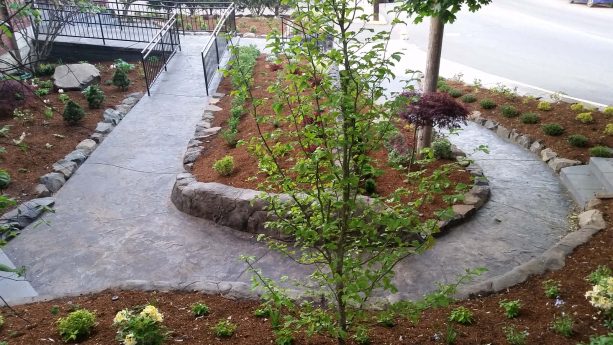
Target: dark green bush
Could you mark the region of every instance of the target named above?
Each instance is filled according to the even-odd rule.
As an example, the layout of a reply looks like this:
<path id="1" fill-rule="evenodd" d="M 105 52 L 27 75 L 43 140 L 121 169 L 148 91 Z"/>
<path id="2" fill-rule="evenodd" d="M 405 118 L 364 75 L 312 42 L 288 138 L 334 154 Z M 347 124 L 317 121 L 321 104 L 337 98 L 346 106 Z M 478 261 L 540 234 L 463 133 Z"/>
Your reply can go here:
<path id="1" fill-rule="evenodd" d="M 489 99 L 485 99 L 480 102 L 480 104 L 481 108 L 486 109 L 493 109 L 497 106 L 496 104 L 493 100 Z"/>
<path id="2" fill-rule="evenodd" d="M 114 74 L 113 73 L 112 84 L 114 85 L 123 91 L 127 90 L 131 82 L 125 70 L 123 69 L 117 68 Z"/>
<path id="3" fill-rule="evenodd" d="M 64 110 L 63 115 L 64 120 L 70 124 L 75 124 L 82 120 L 85 115 L 85 113 L 81 106 L 70 99 L 65 106 Z"/>
<path id="4" fill-rule="evenodd" d="M 591 157 L 598 157 L 609 158 L 613 157 L 613 153 L 611 149 L 609 147 L 601 146 L 596 146 L 592 148 L 591 148 L 589 152 Z"/>
<path id="5" fill-rule="evenodd" d="M 527 124 L 535 124 L 539 122 L 540 121 L 540 117 L 537 114 L 533 113 L 526 113 L 522 115 L 520 119 L 522 123 Z"/>
<path id="6" fill-rule="evenodd" d="M 438 159 L 452 159 L 453 157 L 452 146 L 450 142 L 446 139 L 441 139 L 433 141 L 431 146 L 433 151 L 434 156 Z"/>
<path id="7" fill-rule="evenodd" d="M 376 192 L 376 183 L 374 179 L 370 178 L 369 178 L 365 180 L 364 185 L 365 192 L 370 195 Z"/>
<path id="8" fill-rule="evenodd" d="M 578 147 L 586 147 L 588 144 L 588 138 L 584 136 L 579 134 L 575 134 L 568 137 L 568 141 L 571 146 Z"/>
<path id="9" fill-rule="evenodd" d="M 41 76 L 48 76 L 53 75 L 56 67 L 56 65 L 54 64 L 41 63 L 36 70 L 36 75 Z"/>
<path id="10" fill-rule="evenodd" d="M 458 98 L 462 96 L 463 95 L 462 91 L 461 91 L 457 89 L 451 88 L 448 92 L 450 96 L 452 96 L 454 98 Z"/>
<path id="11" fill-rule="evenodd" d="M 105 98 L 104 93 L 100 87 L 96 85 L 90 85 L 82 92 L 87 100 L 88 104 L 91 109 L 95 109 L 100 108 Z"/>
<path id="12" fill-rule="evenodd" d="M 550 124 L 546 124 L 542 126 L 542 128 L 543 132 L 547 135 L 554 136 L 559 136 L 563 134 L 565 130 L 562 126 L 556 123 L 552 123 Z"/>
<path id="13" fill-rule="evenodd" d="M 501 112 L 504 117 L 510 118 L 518 116 L 520 113 L 518 109 L 511 105 L 504 105 L 502 106 L 501 107 Z"/>
<path id="14" fill-rule="evenodd" d="M 0 169 L 0 190 L 7 188 L 11 181 L 11 177 L 9 173 L 9 172 L 4 169 Z"/>
<path id="15" fill-rule="evenodd" d="M 477 101 L 477 97 L 471 94 L 465 94 L 467 95 L 462 96 L 461 100 L 465 103 L 473 103 Z"/>

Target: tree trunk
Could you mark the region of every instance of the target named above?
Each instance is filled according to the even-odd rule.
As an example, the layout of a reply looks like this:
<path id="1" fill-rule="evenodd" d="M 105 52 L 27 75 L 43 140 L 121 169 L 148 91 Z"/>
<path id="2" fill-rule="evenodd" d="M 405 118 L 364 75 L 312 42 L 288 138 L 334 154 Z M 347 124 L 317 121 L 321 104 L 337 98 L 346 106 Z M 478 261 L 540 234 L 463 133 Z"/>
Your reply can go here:
<path id="1" fill-rule="evenodd" d="M 373 0 L 373 21 L 379 21 L 380 7 L 380 1 L 378 0 Z"/>
<path id="2" fill-rule="evenodd" d="M 440 66 L 444 29 L 444 22 L 439 17 L 433 16 L 430 23 L 430 29 L 425 78 L 423 85 L 423 93 L 436 92 Z M 418 154 L 423 148 L 430 147 L 432 140 L 432 126 L 424 126 L 418 129 L 418 139 L 417 148 Z"/>

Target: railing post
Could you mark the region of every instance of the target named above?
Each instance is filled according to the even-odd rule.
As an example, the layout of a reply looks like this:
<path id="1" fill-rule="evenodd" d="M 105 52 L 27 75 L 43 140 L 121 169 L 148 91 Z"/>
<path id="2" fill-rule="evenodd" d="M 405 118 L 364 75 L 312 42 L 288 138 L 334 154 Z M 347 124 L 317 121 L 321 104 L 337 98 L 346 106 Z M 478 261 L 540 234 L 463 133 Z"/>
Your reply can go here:
<path id="1" fill-rule="evenodd" d="M 217 37 L 214 38 L 215 48 L 216 54 L 218 67 L 219 67 L 220 61 L 219 50 L 218 48 Z"/>
<path id="2" fill-rule="evenodd" d="M 207 75 L 206 64 L 204 54 L 205 53 L 201 52 L 201 56 L 203 68 L 204 73 L 205 83 L 206 95 L 209 96 L 209 90 L 208 79 Z"/>
<path id="3" fill-rule="evenodd" d="M 147 74 L 147 70 L 146 66 L 145 59 L 144 55 L 141 54 L 141 61 L 143 68 L 143 72 L 146 84 L 147 89 L 147 93 L 149 97 L 151 96 L 150 93 L 150 89 L 149 82 Z"/>
<path id="4" fill-rule="evenodd" d="M 166 56 L 165 52 L 166 53 L 164 45 L 164 34 L 161 34 L 160 37 L 160 42 L 162 51 L 162 55 L 164 66 L 164 70 L 167 71 L 167 65 Z"/>
<path id="5" fill-rule="evenodd" d="M 100 15 L 100 13 L 97 13 L 98 21 L 100 27 L 102 39 L 103 41 L 103 45 L 107 45 L 105 43 L 105 35 L 104 37 L 103 27 Z"/>
<path id="6" fill-rule="evenodd" d="M 181 26 L 183 34 L 185 35 L 185 25 L 183 17 L 182 8 L 182 4 L 179 4 L 179 11 L 181 22 Z"/>

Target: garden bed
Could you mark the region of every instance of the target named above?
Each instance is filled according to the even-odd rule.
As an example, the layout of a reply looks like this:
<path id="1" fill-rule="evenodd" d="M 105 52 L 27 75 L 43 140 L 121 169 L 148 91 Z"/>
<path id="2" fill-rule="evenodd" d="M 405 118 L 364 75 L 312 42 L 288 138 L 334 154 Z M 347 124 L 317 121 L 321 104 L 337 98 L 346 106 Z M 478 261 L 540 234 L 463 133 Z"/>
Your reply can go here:
<path id="1" fill-rule="evenodd" d="M 613 254 L 613 229 L 608 226 L 567 258 L 565 267 L 558 271 L 532 277 L 525 282 L 500 293 L 464 300 L 447 307 L 429 309 L 422 313 L 420 321 L 413 323 L 399 313 L 395 317 L 396 326 L 390 327 L 381 326 L 375 321 L 376 313 L 372 313 L 365 322 L 372 344 L 445 344 L 443 338 L 449 324 L 457 333 L 455 344 L 508 344 L 502 327 L 514 326 L 518 331 L 527 331 L 526 344 L 575 345 L 580 342 L 587 342 L 590 336 L 607 334 L 602 317 L 583 295 L 592 287 L 584 278 L 600 265 L 610 265 Z M 0 333 L 0 338 L 12 345 L 23 345 L 61 343 L 57 330 L 57 319 L 78 307 L 96 311 L 98 322 L 91 337 L 80 344 L 117 344 L 115 337 L 116 328 L 112 324 L 115 313 L 126 308 L 153 302 L 164 315 L 164 324 L 171 330 L 170 339 L 165 343 L 200 344 L 270 344 L 275 340 L 268 320 L 253 316 L 259 304 L 255 301 L 229 300 L 221 296 L 205 295 L 195 292 L 154 292 L 106 291 L 102 293 L 17 306 L 16 311 L 31 322 L 26 322 L 13 315 L 7 307 L 2 309 L 6 322 Z M 563 313 L 570 315 L 574 321 L 572 336 L 567 338 L 552 331 L 551 324 L 554 317 Z M 470 325 L 460 325 L 448 322 L 449 311 L 460 306 L 468 308 L 474 315 L 474 323 Z M 235 334 L 227 340 L 215 336 L 211 329 L 219 320 L 229 320 L 238 326 Z M 499 303 L 504 300 L 519 300 L 522 305 L 519 316 L 512 319 L 506 318 Z M 561 282 L 560 302 L 546 297 L 543 291 L 543 282 L 551 279 Z M 298 335 L 294 344 L 336 344 L 334 340 L 318 335 L 310 337 Z M 196 318 L 191 315 L 190 308 L 194 302 L 203 302 L 209 306 L 211 313 L 207 316 Z M 609 224 L 613 216 L 613 201 L 609 200 L 600 206 Z"/>
<path id="2" fill-rule="evenodd" d="M 247 145 L 240 145 L 236 147 L 229 146 L 221 135 L 216 135 L 205 143 L 202 154 L 193 166 L 192 173 L 199 182 L 214 182 L 241 189 L 258 190 L 259 185 L 265 181 L 266 175 L 259 170 L 257 160 L 248 151 Z M 401 186 L 413 190 L 418 187 L 407 180 L 406 170 L 399 170 L 388 165 L 388 152 L 384 147 L 368 155 L 375 160 L 374 166 L 382 171 L 381 175 L 374 178 L 376 187 L 374 193 L 386 197 Z M 267 90 L 269 85 L 277 79 L 273 64 L 267 63 L 264 54 L 257 59 L 254 71 L 254 80 L 253 95 L 257 98 L 264 99 L 264 104 L 260 110 L 261 114 L 272 114 L 272 97 Z M 456 164 L 449 173 L 450 184 L 441 195 L 436 195 L 432 201 L 425 204 L 420 211 L 425 218 L 434 217 L 435 213 L 450 206 L 444 199 L 445 195 L 453 194 L 458 186 L 464 186 L 471 187 L 473 180 L 470 172 Z M 232 96 L 225 96 L 216 105 L 222 109 L 216 113 L 210 126 L 216 127 L 227 128 L 230 117 Z M 236 139 L 248 142 L 252 137 L 257 136 L 257 126 L 252 116 L 244 115 L 238 126 L 238 135 Z M 228 176 L 221 176 L 213 167 L 214 163 L 227 155 L 234 157 L 234 172 Z M 427 175 L 438 169 L 456 160 L 437 160 L 425 166 L 413 165 L 414 169 L 425 169 Z M 260 127 L 263 131 L 270 133 L 276 129 L 271 116 L 269 120 L 261 121 Z M 218 92 L 229 95 L 232 91 L 231 81 L 227 78 L 222 81 Z M 413 131 L 401 129 L 406 143 L 413 143 Z M 294 160 L 295 154 L 286 158 L 288 163 Z M 402 127 L 402 123 L 398 121 L 397 126 Z M 420 197 L 417 192 L 413 197 Z"/>
<path id="3" fill-rule="evenodd" d="M 258 17 L 244 16 L 236 16 L 236 27 L 238 32 L 243 34 L 246 33 L 251 33 L 259 36 L 268 34 L 275 29 L 280 32 L 281 28 L 281 23 L 280 18 L 276 17 L 262 16 Z"/>
<path id="4" fill-rule="evenodd" d="M 514 129 L 519 133 L 527 135 L 534 140 L 539 140 L 547 147 L 556 152 L 558 156 L 587 163 L 590 156 L 590 148 L 601 146 L 608 148 L 613 148 L 613 127 L 608 135 L 604 132 L 608 124 L 613 123 L 613 115 L 607 115 L 601 111 L 585 106 L 583 110 L 571 110 L 571 104 L 564 102 L 553 102 L 549 103 L 551 110 L 541 110 L 545 102 L 529 97 L 518 96 L 513 90 L 500 85 L 492 89 L 487 89 L 464 84 L 457 81 L 448 80 L 439 84 L 441 91 L 448 91 L 449 87 L 459 92 L 455 94 L 471 111 L 479 111 L 482 118 L 489 119 L 497 122 L 509 130 Z M 548 124 L 558 124 L 563 128 L 563 132 L 559 135 L 554 136 L 545 134 L 542 126 Z M 590 113 L 592 120 L 587 123 L 583 123 L 576 118 L 581 113 Z M 526 113 L 536 114 L 536 123 L 524 123 Z M 492 100 L 495 107 L 491 109 L 485 109 L 480 103 L 487 99 Z M 572 145 L 568 139 L 572 136 L 583 136 L 574 142 L 585 145 L 581 147 Z M 515 115 L 512 110 L 505 110 L 506 116 L 502 114 L 505 106 L 512 106 L 516 111 Z M 469 103 L 465 98 L 467 94 L 474 95 L 474 101 Z M 582 142 L 584 137 L 588 142 Z M 543 103 L 540 110 L 539 103 Z M 451 90 L 450 94 L 456 92 Z"/>
<path id="5" fill-rule="evenodd" d="M 52 171 L 52 164 L 61 159 L 68 153 L 72 151 L 78 143 L 87 138 L 93 133 L 98 122 L 104 119 L 102 115 L 105 109 L 119 104 L 129 94 L 146 90 L 144 79 L 138 66 L 128 73 L 132 83 L 127 90 L 123 91 L 112 85 L 108 85 L 106 81 L 112 78 L 114 71 L 111 67 L 112 62 L 95 63 L 100 72 L 101 78 L 100 86 L 106 97 L 99 109 L 89 109 L 85 96 L 79 91 L 66 91 L 62 93 L 81 106 L 87 115 L 76 125 L 71 125 L 65 122 L 62 116 L 64 105 L 59 98 L 61 94 L 54 90 L 39 99 L 31 94 L 21 108 L 29 110 L 33 115 L 32 120 L 25 122 L 15 119 L 12 114 L 3 114 L 0 118 L 0 128 L 10 126 L 7 136 L 0 138 L 0 145 L 5 148 L 6 152 L 0 155 L 2 160 L 0 167 L 7 170 L 11 176 L 12 182 L 3 192 L 19 201 L 27 200 L 35 196 L 34 188 L 38 183 L 41 176 Z M 43 115 L 45 107 L 51 107 L 55 109 L 52 117 L 48 118 Z M 21 145 L 16 145 L 13 140 L 19 140 L 22 133 L 26 133 Z M 50 80 L 50 77 L 39 77 L 40 80 Z M 47 103 L 42 102 L 47 99 Z"/>

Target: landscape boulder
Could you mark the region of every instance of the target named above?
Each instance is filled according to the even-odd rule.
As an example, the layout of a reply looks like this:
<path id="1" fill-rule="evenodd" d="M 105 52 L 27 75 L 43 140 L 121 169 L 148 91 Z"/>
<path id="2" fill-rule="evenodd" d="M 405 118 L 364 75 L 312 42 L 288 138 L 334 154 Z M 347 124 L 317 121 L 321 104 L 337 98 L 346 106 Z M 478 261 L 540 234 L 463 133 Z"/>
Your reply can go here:
<path id="1" fill-rule="evenodd" d="M 100 72 L 94 65 L 87 63 L 80 63 L 78 64 L 71 64 L 61 65 L 56 68 L 53 75 L 54 85 L 57 89 L 70 90 L 83 90 L 88 86 L 94 84 L 99 83 L 101 78 L 100 76 Z"/>

